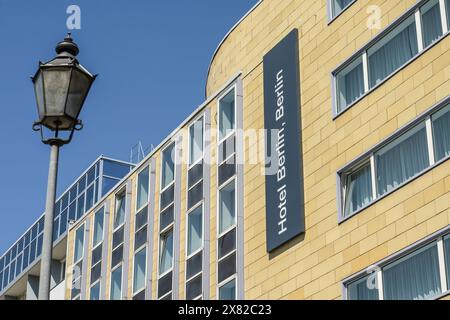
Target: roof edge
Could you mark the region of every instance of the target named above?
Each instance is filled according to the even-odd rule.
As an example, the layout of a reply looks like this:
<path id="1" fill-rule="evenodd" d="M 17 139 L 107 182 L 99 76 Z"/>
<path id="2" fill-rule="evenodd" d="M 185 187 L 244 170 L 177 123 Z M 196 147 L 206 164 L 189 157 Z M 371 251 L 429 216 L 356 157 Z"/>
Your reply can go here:
<path id="1" fill-rule="evenodd" d="M 264 0 L 260 0 L 243 16 L 242 16 L 240 20 L 234 25 L 232 27 L 226 34 L 220 42 L 214 52 L 210 61 L 208 68 L 206 80 L 205 85 L 205 98 L 209 97 L 208 96 L 207 88 L 208 84 L 208 81 L 211 69 L 212 64 L 218 52 L 223 44 L 234 30 L 240 25 L 242 21 L 250 15 L 263 1 Z"/>

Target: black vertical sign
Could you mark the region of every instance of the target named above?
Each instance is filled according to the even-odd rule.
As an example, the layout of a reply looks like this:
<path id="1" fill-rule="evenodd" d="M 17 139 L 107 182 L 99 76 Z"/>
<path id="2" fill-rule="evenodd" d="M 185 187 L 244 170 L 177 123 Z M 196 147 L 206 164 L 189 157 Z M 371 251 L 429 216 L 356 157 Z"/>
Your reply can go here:
<path id="1" fill-rule="evenodd" d="M 303 173 L 302 153 L 299 70 L 298 30 L 294 29 L 263 58 L 264 85 L 264 117 L 266 133 L 266 217 L 267 251 L 270 252 L 301 234 L 305 232 L 304 208 Z"/>

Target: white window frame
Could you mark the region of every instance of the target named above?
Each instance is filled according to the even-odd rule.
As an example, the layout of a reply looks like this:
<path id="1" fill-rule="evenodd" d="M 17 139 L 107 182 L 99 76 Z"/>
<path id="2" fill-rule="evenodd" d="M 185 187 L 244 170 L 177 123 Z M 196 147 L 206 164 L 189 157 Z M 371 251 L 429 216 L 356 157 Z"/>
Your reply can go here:
<path id="1" fill-rule="evenodd" d="M 445 263 L 444 248 L 443 241 L 449 237 L 450 237 L 450 226 L 447 227 L 412 245 L 390 256 L 375 264 L 371 269 L 375 270 L 377 279 L 378 291 L 379 300 L 384 300 L 384 294 L 383 271 L 387 268 L 392 267 L 410 257 L 423 251 L 435 246 L 438 252 L 439 270 L 440 283 L 441 287 L 441 292 L 442 293 L 430 299 L 439 299 L 449 294 L 450 292 L 447 283 L 446 265 Z M 348 301 L 348 286 L 356 281 L 369 275 L 368 273 L 362 271 L 342 281 L 343 291 L 343 299 Z"/>
<path id="2" fill-rule="evenodd" d="M 135 186 L 136 194 L 136 211 L 135 209 L 136 214 L 138 213 L 146 206 L 150 203 L 150 184 L 151 168 L 150 164 L 147 164 L 137 173 L 136 178 L 136 188 Z M 138 205 L 138 200 L 137 202 L 138 197 L 139 187 L 139 177 L 141 173 L 145 171 L 146 170 L 148 170 L 148 177 L 149 177 L 147 182 L 148 184 L 148 193 L 147 198 L 145 202 L 141 207 L 137 207 Z"/>
<path id="3" fill-rule="evenodd" d="M 172 159 L 173 161 L 174 167 L 173 178 L 171 182 L 166 185 L 168 186 L 163 187 L 163 179 L 164 169 L 163 171 L 164 155 L 165 151 L 171 147 L 172 146 L 175 153 L 177 152 L 176 147 L 177 149 L 177 145 L 176 141 L 170 141 L 161 151 L 161 161 L 160 168 L 161 166 L 160 179 L 160 195 L 165 191 L 169 189 L 171 186 L 175 184 L 176 176 L 177 172 L 176 159 Z M 176 157 L 176 153 L 174 156 Z"/>
<path id="4" fill-rule="evenodd" d="M 443 34 L 435 41 L 424 49 L 422 36 L 423 28 L 421 21 L 421 8 L 431 0 L 423 1 L 419 1 L 392 23 L 349 58 L 342 63 L 331 73 L 332 79 L 332 86 L 333 90 L 332 105 L 333 119 L 335 119 L 348 110 L 371 93 L 381 86 L 401 70 L 410 64 L 445 38 L 449 33 L 448 23 L 446 25 L 447 17 L 447 12 L 450 8 L 446 8 L 444 0 L 440 0 L 439 5 L 441 17 L 441 22 L 445 28 L 443 28 Z M 383 79 L 372 87 L 370 87 L 370 83 L 368 63 L 368 51 L 380 44 L 384 40 L 391 35 L 394 30 L 411 17 L 413 17 L 415 23 L 418 45 L 418 53 L 395 70 L 389 74 Z M 364 81 L 365 93 L 360 97 L 339 111 L 338 104 L 339 95 L 337 84 L 337 75 L 361 55 L 363 58 Z"/>
<path id="5" fill-rule="evenodd" d="M 146 244 L 134 251 L 133 258 L 132 268 L 133 272 L 132 281 L 132 287 L 133 297 L 142 292 L 146 290 L 147 273 L 147 269 L 148 249 Z M 134 288 L 135 280 L 135 270 L 136 260 L 136 256 L 140 251 L 145 251 L 146 259 L 145 257 L 144 276 L 144 286 L 137 291 L 136 290 L 135 286 Z"/>
<path id="6" fill-rule="evenodd" d="M 408 124 L 398 130 L 392 135 L 352 162 L 341 169 L 337 171 L 338 189 L 338 217 L 339 223 L 342 223 L 366 209 L 370 206 L 410 183 L 419 177 L 446 161 L 450 159 L 450 155 L 443 158 L 438 161 L 435 160 L 435 155 L 434 138 L 432 124 L 432 116 L 443 110 L 450 112 L 450 95 L 443 100 L 419 116 Z M 378 188 L 375 155 L 381 151 L 393 147 L 411 135 L 422 129 L 426 129 L 427 141 L 427 154 L 429 157 L 429 164 L 425 169 L 406 180 L 397 186 L 381 195 L 378 194 Z M 346 200 L 346 180 L 348 175 L 357 170 L 369 160 L 371 164 L 371 171 L 373 199 L 366 205 L 345 217 L 344 207 Z"/>
<path id="7" fill-rule="evenodd" d="M 358 0 L 354 0 L 352 1 L 339 12 L 337 14 L 335 11 L 335 0 L 329 0 L 327 1 L 328 13 L 328 24 L 329 24 L 339 17 L 342 14 Z"/>
<path id="8" fill-rule="evenodd" d="M 121 268 L 120 285 L 120 295 L 119 293 L 120 299 L 118 300 L 122 300 L 123 284 L 123 263 L 119 263 L 118 265 L 111 269 L 111 279 L 110 284 L 109 297 L 111 301 L 112 286 L 113 280 L 113 276 L 112 274 L 119 268 Z"/>
<path id="9" fill-rule="evenodd" d="M 187 161 L 188 165 L 188 170 L 192 168 L 203 160 L 205 155 L 205 147 L 206 145 L 205 140 L 206 124 L 205 117 L 205 113 L 203 112 L 194 119 L 188 127 L 188 152 L 187 157 L 188 157 Z M 194 161 L 192 161 L 191 156 L 191 128 L 201 119 L 202 121 L 202 154 L 200 158 Z"/>
<path id="10" fill-rule="evenodd" d="M 85 246 L 86 237 L 85 222 L 83 222 L 81 226 L 80 226 L 75 230 L 75 234 L 74 243 L 75 241 L 74 247 L 73 262 L 73 266 L 75 266 L 81 262 L 84 258 L 85 254 L 84 250 Z M 77 238 L 77 234 L 79 230 L 83 230 L 83 241 L 81 247 L 81 257 L 78 258 L 80 259 L 75 260 L 76 246 Z M 75 278 L 72 279 L 72 286 L 75 282 L 75 280 L 78 280 L 80 285 L 81 286 L 82 272 L 82 270 L 79 270 L 79 276 Z M 76 300 L 76 299 L 81 297 L 81 288 L 80 286 L 80 293 L 73 297 L 71 297 L 71 300 Z M 9 270 L 10 274 L 11 270 Z M 31 241 L 30 244 L 31 246 Z M 72 275 L 73 277 L 73 272 Z"/>
<path id="11" fill-rule="evenodd" d="M 236 83 L 231 86 L 222 94 L 218 97 L 217 102 L 218 100 L 217 111 L 218 111 L 217 118 L 218 119 L 217 124 L 217 136 L 218 142 L 217 146 L 218 146 L 224 141 L 236 132 L 237 120 L 237 85 Z M 231 130 L 227 133 L 221 138 L 220 127 L 220 118 L 221 114 L 220 110 L 221 110 L 220 104 L 221 100 L 227 96 L 233 89 L 234 91 L 234 109 L 233 116 L 234 114 L 233 123 L 233 129 Z"/>

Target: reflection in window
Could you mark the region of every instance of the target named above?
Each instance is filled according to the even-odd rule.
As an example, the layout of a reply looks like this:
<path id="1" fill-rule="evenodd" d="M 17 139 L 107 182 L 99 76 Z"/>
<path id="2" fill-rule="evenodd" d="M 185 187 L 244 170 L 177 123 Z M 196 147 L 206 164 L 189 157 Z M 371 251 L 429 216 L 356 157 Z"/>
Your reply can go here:
<path id="1" fill-rule="evenodd" d="M 137 185 L 137 199 L 136 208 L 139 209 L 143 207 L 148 201 L 149 183 L 149 168 L 148 166 L 138 174 Z"/>
<path id="2" fill-rule="evenodd" d="M 235 222 L 235 185 L 234 181 L 233 181 L 219 191 L 219 233 L 222 233 L 232 226 Z"/>
<path id="3" fill-rule="evenodd" d="M 162 178 L 161 189 L 163 189 L 167 187 L 174 179 L 174 148 L 175 144 L 173 143 L 167 148 L 163 151 L 162 158 Z"/>
<path id="4" fill-rule="evenodd" d="M 203 221 L 203 211 L 202 206 L 200 206 L 188 214 L 188 234 L 187 239 L 188 243 L 187 248 L 187 253 L 189 257 L 193 253 L 198 250 L 202 247 Z"/>
<path id="5" fill-rule="evenodd" d="M 162 237 L 161 238 L 160 253 L 160 274 L 162 274 L 172 268 L 173 252 L 173 231 L 171 230 L 160 236 Z"/>
<path id="6" fill-rule="evenodd" d="M 365 206 L 371 202 L 373 198 L 371 170 L 370 163 L 367 163 L 357 170 L 347 176 L 345 190 L 346 194 L 344 198 L 345 198 L 344 211 L 344 216 L 349 216 L 349 215 Z"/>
<path id="7" fill-rule="evenodd" d="M 203 117 L 196 121 L 190 126 L 189 131 L 189 147 L 190 145 L 189 152 L 189 164 L 196 163 L 202 157 L 203 153 Z"/>
<path id="8" fill-rule="evenodd" d="M 236 281 L 237 280 L 233 279 L 219 288 L 219 300 L 235 300 L 236 296 Z"/>
<path id="9" fill-rule="evenodd" d="M 233 89 L 224 97 L 220 100 L 219 105 L 219 138 L 220 140 L 227 136 L 231 131 L 235 129 L 235 90 Z"/>
<path id="10" fill-rule="evenodd" d="M 110 299 L 113 300 L 120 300 L 121 298 L 122 275 L 122 266 L 120 266 L 112 272 L 111 277 L 111 286 Z"/>
<path id="11" fill-rule="evenodd" d="M 115 229 L 124 223 L 125 217 L 125 202 L 126 204 L 125 197 L 125 192 L 123 192 L 116 197 L 116 204 L 114 222 L 114 229 Z"/>
<path id="12" fill-rule="evenodd" d="M 333 18 L 340 14 L 348 5 L 354 1 L 355 0 L 331 0 L 331 2 L 332 18 Z"/>

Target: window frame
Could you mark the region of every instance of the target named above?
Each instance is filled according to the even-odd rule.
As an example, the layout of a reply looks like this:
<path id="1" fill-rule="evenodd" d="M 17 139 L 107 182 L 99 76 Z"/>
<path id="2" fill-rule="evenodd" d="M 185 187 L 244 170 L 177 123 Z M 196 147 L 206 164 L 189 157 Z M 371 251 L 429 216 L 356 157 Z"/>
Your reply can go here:
<path id="1" fill-rule="evenodd" d="M 328 25 L 329 25 L 340 16 L 355 3 L 356 3 L 357 0 L 354 0 L 352 1 L 343 8 L 339 13 L 335 13 L 334 2 L 336 0 L 327 0 L 327 7 L 328 21 Z"/>
<path id="2" fill-rule="evenodd" d="M 438 251 L 439 267 L 439 273 L 441 289 L 441 294 L 429 299 L 437 300 L 450 294 L 450 288 L 447 284 L 446 266 L 445 262 L 443 241 L 450 236 L 450 226 L 448 226 L 411 245 L 393 254 L 371 266 L 370 269 L 376 272 L 379 300 L 384 300 L 384 289 L 383 270 L 390 266 L 400 263 L 409 256 L 436 245 Z M 366 269 L 350 276 L 341 281 L 342 289 L 343 290 L 342 297 L 343 300 L 348 300 L 348 286 L 353 283 L 369 275 Z"/>
<path id="3" fill-rule="evenodd" d="M 205 133 L 206 129 L 205 112 L 203 112 L 193 119 L 188 127 L 187 132 L 188 130 L 188 142 L 187 149 L 188 151 L 187 156 L 188 170 L 193 168 L 194 166 L 198 164 L 204 159 L 205 155 L 205 148 L 206 144 Z M 192 161 L 191 156 L 191 128 L 201 119 L 202 121 L 202 153 L 200 158 L 194 161 Z"/>
<path id="4" fill-rule="evenodd" d="M 432 0 L 420 0 L 406 11 L 366 44 L 343 62 L 336 68 L 331 73 L 332 103 L 332 117 L 334 121 L 341 115 L 365 98 L 378 88 L 384 84 L 402 70 L 429 50 L 434 47 L 450 34 L 450 29 L 447 25 L 443 30 L 443 34 L 434 42 L 425 48 L 423 46 L 422 28 L 420 8 Z M 418 48 L 418 53 L 404 63 L 399 67 L 389 74 L 372 88 L 369 83 L 370 78 L 368 70 L 369 63 L 368 58 L 368 52 L 372 47 L 376 45 L 411 16 L 414 16 L 417 34 Z M 355 60 L 361 56 L 363 57 L 364 80 L 369 86 L 361 96 L 341 110 L 338 110 L 337 81 L 337 75 Z M 444 27 L 444 17 L 450 9 L 443 5 L 443 0 L 439 0 L 440 5 L 441 19 L 442 26 Z"/>
<path id="5" fill-rule="evenodd" d="M 401 128 L 366 152 L 337 171 L 336 176 L 337 181 L 338 217 L 338 223 L 341 224 L 393 193 L 450 159 L 450 155 L 439 160 L 435 161 L 434 157 L 429 159 L 430 164 L 425 169 L 411 177 L 382 195 L 378 195 L 377 183 L 376 178 L 377 176 L 375 158 L 375 154 L 382 149 L 409 132 L 419 125 L 424 122 L 427 135 L 427 143 L 428 155 L 434 154 L 434 138 L 431 132 L 431 119 L 434 114 L 446 108 L 450 108 L 450 94 L 448 96 Z M 353 172 L 353 168 L 358 168 L 363 162 L 371 161 L 372 173 L 371 171 L 372 181 L 372 186 L 373 198 L 371 202 L 357 210 L 347 216 L 344 215 L 344 203 L 345 203 L 343 186 L 346 181 L 344 178 L 348 172 Z"/>
<path id="6" fill-rule="evenodd" d="M 161 167 L 160 174 L 160 196 L 164 191 L 168 190 L 171 186 L 175 184 L 176 177 L 177 171 L 176 159 L 173 159 L 174 168 L 173 177 L 172 181 L 169 183 L 164 187 L 163 186 L 163 175 L 164 171 L 163 168 L 164 156 L 164 152 L 172 146 L 173 146 L 174 154 L 175 152 L 174 157 L 176 158 L 177 146 L 177 142 L 174 140 L 170 140 L 167 144 L 161 151 L 161 158 L 160 169 Z M 159 200 L 159 205 L 161 205 L 161 203 Z"/>
<path id="7" fill-rule="evenodd" d="M 136 193 L 136 199 L 135 210 L 136 214 L 139 212 L 146 206 L 150 203 L 150 182 L 151 170 L 151 166 L 148 162 L 143 167 L 136 175 L 136 184 L 135 189 Z M 139 177 L 141 173 L 145 171 L 146 170 L 148 170 L 148 178 L 147 182 L 148 186 L 148 192 L 146 200 L 144 204 L 140 207 L 138 207 L 138 202 L 139 182 Z"/>
<path id="8" fill-rule="evenodd" d="M 235 82 L 234 84 L 227 88 L 217 99 L 217 104 L 218 102 L 217 109 L 217 138 L 218 140 L 217 147 L 230 137 L 231 135 L 236 133 L 237 121 L 237 85 Z M 234 91 L 234 110 L 233 127 L 235 127 L 231 130 L 221 138 L 220 127 L 220 114 L 221 116 L 220 109 L 220 103 L 233 89 Z"/>
<path id="9" fill-rule="evenodd" d="M 147 245 L 143 245 L 134 251 L 133 256 L 133 260 L 132 267 L 133 273 L 131 287 L 132 285 L 132 296 L 134 297 L 140 293 L 146 290 L 147 272 L 148 260 L 147 262 L 148 256 L 148 250 Z M 145 258 L 144 263 L 145 261 L 144 272 L 144 283 L 143 287 L 136 291 L 135 284 L 135 273 L 136 259 L 136 255 L 142 251 L 145 251 Z"/>

